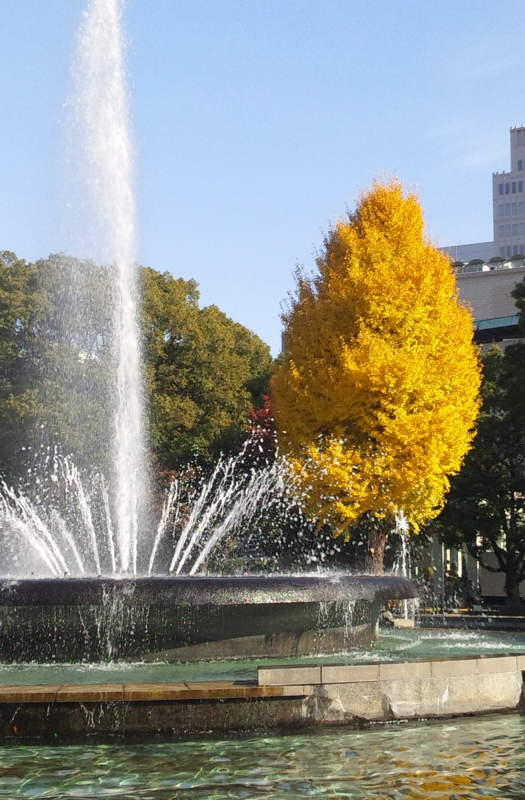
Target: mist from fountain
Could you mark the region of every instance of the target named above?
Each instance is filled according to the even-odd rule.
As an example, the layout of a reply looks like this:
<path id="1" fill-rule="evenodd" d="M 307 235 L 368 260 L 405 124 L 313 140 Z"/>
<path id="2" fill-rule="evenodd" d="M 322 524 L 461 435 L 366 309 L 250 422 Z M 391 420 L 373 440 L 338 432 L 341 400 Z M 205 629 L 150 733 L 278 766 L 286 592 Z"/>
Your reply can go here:
<path id="1" fill-rule="evenodd" d="M 110 388 L 113 398 L 114 414 L 109 502 L 115 522 L 115 535 L 107 533 L 111 542 L 113 568 L 123 574 L 136 574 L 138 567 L 139 532 L 145 522 L 148 489 L 145 464 L 143 409 L 143 385 L 137 305 L 138 295 L 138 270 L 135 261 L 135 204 L 133 192 L 133 164 L 121 26 L 122 4 L 119 0 L 90 0 L 80 32 L 73 71 L 74 89 L 71 103 L 75 133 L 79 139 L 83 163 L 81 171 L 91 199 L 98 240 L 107 261 L 111 265 L 113 316 L 114 379 Z M 94 542 L 93 553 L 98 570 L 100 566 Z M 111 529 L 113 524 L 109 515 L 107 523 Z"/>
<path id="2" fill-rule="evenodd" d="M 403 512 L 399 511 L 396 515 L 394 532 L 399 540 L 399 550 L 397 558 L 394 564 L 393 574 L 401 576 L 408 579 L 412 578 L 412 568 L 410 546 L 410 532 L 408 523 Z M 405 620 L 415 619 L 419 612 L 419 598 L 410 598 L 402 600 L 403 606 L 403 616 Z"/>
<path id="3" fill-rule="evenodd" d="M 55 450 L 43 460 L 43 478 L 37 478 L 35 491 L 34 480 L 18 489 L 0 483 L 0 545 L 3 555 L 1 575 L 8 578 L 39 577 L 60 577 L 115 576 L 121 574 L 107 486 L 103 475 L 98 472 L 84 479 L 71 460 Z M 234 542 L 242 534 L 255 529 L 260 515 L 272 514 L 272 506 L 281 508 L 287 491 L 279 461 L 246 469 L 244 448 L 238 455 L 220 459 L 210 474 L 190 468 L 174 480 L 166 493 L 156 533 L 149 542 L 137 564 L 137 575 L 195 575 L 203 569 L 219 543 Z"/>

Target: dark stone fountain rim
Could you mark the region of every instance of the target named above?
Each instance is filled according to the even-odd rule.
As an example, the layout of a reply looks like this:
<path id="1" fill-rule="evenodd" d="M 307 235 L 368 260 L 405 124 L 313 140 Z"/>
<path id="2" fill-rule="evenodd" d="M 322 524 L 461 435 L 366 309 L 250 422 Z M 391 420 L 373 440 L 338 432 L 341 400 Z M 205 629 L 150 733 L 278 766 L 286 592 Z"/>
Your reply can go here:
<path id="1" fill-rule="evenodd" d="M 384 603 L 391 599 L 409 599 L 418 595 L 409 579 L 398 576 L 341 575 L 340 574 L 300 576 L 296 575 L 192 577 L 84 578 L 0 579 L 0 607 L 29 606 L 87 606 L 100 605 L 113 600 L 120 600 L 131 606 L 150 605 L 171 606 L 230 605 L 281 603 L 310 603 L 362 601 Z"/>

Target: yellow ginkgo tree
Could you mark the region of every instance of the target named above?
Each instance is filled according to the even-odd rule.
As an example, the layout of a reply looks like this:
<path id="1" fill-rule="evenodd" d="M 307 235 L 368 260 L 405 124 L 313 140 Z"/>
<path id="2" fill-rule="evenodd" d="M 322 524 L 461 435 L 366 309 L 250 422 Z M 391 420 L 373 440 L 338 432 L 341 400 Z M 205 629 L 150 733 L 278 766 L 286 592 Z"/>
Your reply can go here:
<path id="1" fill-rule="evenodd" d="M 473 438 L 473 429 L 479 410 L 480 369 L 471 316 L 459 300 L 451 263 L 425 237 L 422 210 L 415 194 L 405 196 L 398 180 L 387 183 L 375 182 L 371 189 L 363 193 L 355 213 L 333 227 L 317 260 L 318 274 L 310 279 L 298 273 L 296 293 L 285 316 L 284 352 L 273 377 L 272 402 L 277 425 L 280 452 L 285 456 L 299 503 L 307 514 L 346 536 L 361 519 L 371 528 L 369 568 L 380 572 L 388 533 L 396 516 L 402 513 L 413 530 L 436 515 L 442 507 L 451 476 L 459 470 Z"/>

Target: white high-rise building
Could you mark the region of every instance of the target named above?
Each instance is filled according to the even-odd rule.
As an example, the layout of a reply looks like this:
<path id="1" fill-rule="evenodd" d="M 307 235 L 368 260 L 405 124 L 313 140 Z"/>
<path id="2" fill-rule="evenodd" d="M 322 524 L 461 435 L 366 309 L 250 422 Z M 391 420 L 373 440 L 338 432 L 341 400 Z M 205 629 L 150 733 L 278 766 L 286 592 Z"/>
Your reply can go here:
<path id="1" fill-rule="evenodd" d="M 450 246 L 440 248 L 455 261 L 467 263 L 473 260 L 488 262 L 493 258 L 509 259 L 513 256 L 525 253 L 525 126 L 510 128 L 511 172 L 493 173 L 493 241 Z"/>
<path id="2" fill-rule="evenodd" d="M 523 334 L 518 325 L 517 309 L 512 294 L 516 284 L 525 279 L 525 126 L 510 128 L 511 154 L 511 171 L 493 174 L 493 217 L 494 241 L 439 248 L 454 261 L 460 298 L 470 304 L 475 321 L 475 341 L 486 347 L 496 342 L 502 347 L 521 339 Z"/>
<path id="3" fill-rule="evenodd" d="M 510 128 L 511 156 L 511 172 L 493 173 L 493 216 L 495 255 L 508 259 L 514 255 L 525 254 L 525 210 L 524 206 L 525 198 L 524 188 L 525 180 L 525 126 Z"/>

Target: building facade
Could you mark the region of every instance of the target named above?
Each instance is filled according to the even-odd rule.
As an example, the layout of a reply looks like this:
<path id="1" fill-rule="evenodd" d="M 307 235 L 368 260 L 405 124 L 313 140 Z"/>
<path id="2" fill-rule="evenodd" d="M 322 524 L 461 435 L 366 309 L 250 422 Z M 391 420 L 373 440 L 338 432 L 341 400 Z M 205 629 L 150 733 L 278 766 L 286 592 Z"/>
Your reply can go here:
<path id="1" fill-rule="evenodd" d="M 477 258 L 487 263 L 494 257 L 507 259 L 520 254 L 525 255 L 525 126 L 510 128 L 510 164 L 511 168 L 509 172 L 493 173 L 492 179 L 493 191 L 493 241 L 449 246 L 440 249 L 449 254 L 454 261 L 468 262 Z"/>
<path id="2" fill-rule="evenodd" d="M 518 341 L 523 341 L 523 334 L 518 324 L 518 311 L 511 293 L 517 284 L 525 279 L 525 126 L 510 128 L 510 142 L 511 168 L 509 172 L 493 173 L 493 241 L 440 248 L 450 256 L 455 268 L 460 299 L 470 304 L 474 319 L 474 339 L 484 351 L 494 343 L 503 348 Z M 494 601 L 505 597 L 503 573 L 490 573 L 484 569 L 470 556 L 464 553 L 468 578 L 480 596 Z M 444 591 L 446 569 L 449 562 L 461 569 L 462 555 L 451 551 L 445 551 L 444 546 L 435 538 L 429 551 L 429 557 L 434 569 L 434 590 L 438 596 Z M 489 552 L 485 558 L 489 565 L 496 566 L 496 557 Z M 520 594 L 525 600 L 525 581 L 520 584 Z"/>
<path id="3" fill-rule="evenodd" d="M 525 126 L 510 128 L 510 172 L 493 173 L 492 179 L 493 193 L 493 241 L 439 248 L 450 257 L 455 267 L 460 298 L 471 306 L 475 322 L 475 340 L 485 347 L 495 342 L 503 347 L 523 337 L 518 325 L 517 310 L 511 294 L 517 283 L 525 279 Z"/>
<path id="4" fill-rule="evenodd" d="M 495 255 L 508 259 L 514 255 L 525 254 L 525 209 L 524 205 L 525 197 L 524 189 L 525 181 L 525 126 L 510 128 L 511 172 L 493 173 L 493 216 Z"/>

